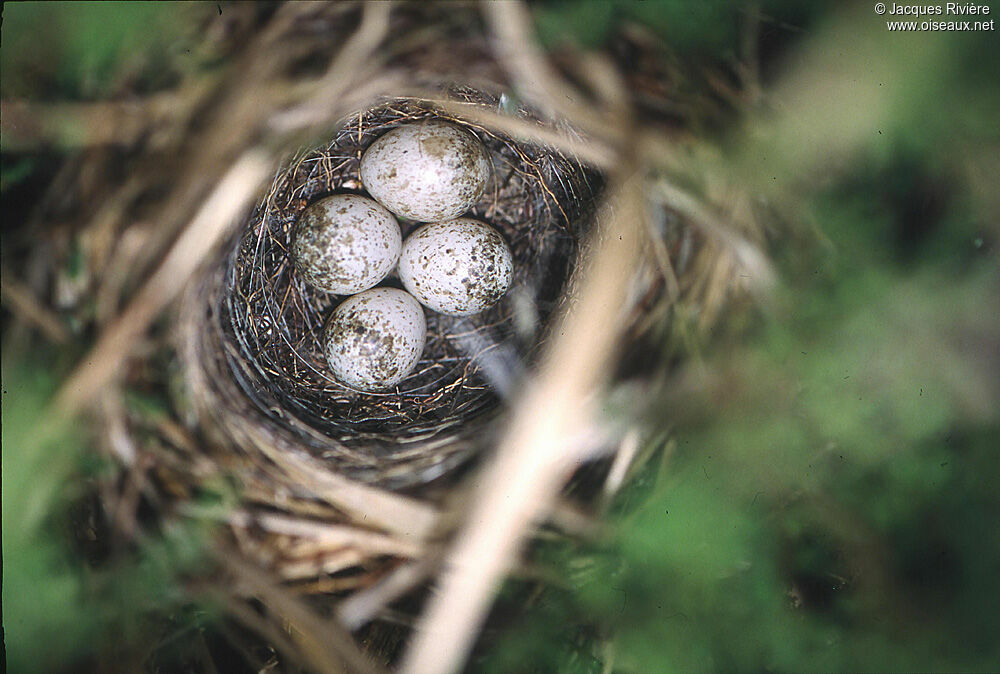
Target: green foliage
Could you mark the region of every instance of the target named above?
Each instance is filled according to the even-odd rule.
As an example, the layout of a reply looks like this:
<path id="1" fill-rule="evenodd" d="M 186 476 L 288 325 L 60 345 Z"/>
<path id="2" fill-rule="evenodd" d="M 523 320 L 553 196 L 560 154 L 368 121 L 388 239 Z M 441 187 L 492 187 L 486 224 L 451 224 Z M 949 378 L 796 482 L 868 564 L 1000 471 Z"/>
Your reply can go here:
<path id="1" fill-rule="evenodd" d="M 1000 562 L 1000 467 L 996 460 L 996 384 L 986 367 L 1000 342 L 996 316 L 996 267 L 985 259 L 956 271 L 950 251 L 969 245 L 970 223 L 945 213 L 926 237 L 936 247 L 900 259 L 889 213 L 863 209 L 872 195 L 833 192 L 816 203 L 832 241 L 844 243 L 835 253 L 813 255 L 822 276 L 802 278 L 784 298 L 784 306 L 746 347 L 728 346 L 707 361 L 722 376 L 706 382 L 699 399 L 667 400 L 665 415 L 678 424 L 677 449 L 662 485 L 648 498 L 634 499 L 616 523 L 616 534 L 605 546 L 576 548 L 541 557 L 572 583 L 570 589 L 550 590 L 500 652 L 495 671 L 576 671 L 568 655 L 594 654 L 573 644 L 572 635 L 589 628 L 614 643 L 614 672 L 757 671 L 993 671 L 1000 662 L 995 608 L 1000 592 L 995 570 Z M 591 571 L 581 578 L 572 567 L 590 563 Z"/>
<path id="2" fill-rule="evenodd" d="M 535 22 L 539 37 L 546 45 L 552 46 L 564 41 L 574 41 L 581 46 L 592 47 L 599 45 L 607 39 L 614 24 L 618 3 L 599 0 L 580 0 L 573 2 L 565 1 L 539 4 L 535 9 Z"/>
<path id="3" fill-rule="evenodd" d="M 567 41 L 589 49 L 603 45 L 618 27 L 625 23 L 634 23 L 645 27 L 679 53 L 694 56 L 720 58 L 733 55 L 738 47 L 741 22 L 746 19 L 747 4 L 739 0 L 715 0 L 699 2 L 680 0 L 556 0 L 540 3 L 534 7 L 538 35 L 544 44 L 554 47 Z M 816 17 L 828 3 L 802 3 L 785 0 L 768 0 L 760 3 L 759 19 L 769 27 L 794 25 L 801 26 Z"/>
<path id="4" fill-rule="evenodd" d="M 43 671 L 82 649 L 93 635 L 93 623 L 79 612 L 77 604 L 83 592 L 82 577 L 69 571 L 69 562 L 56 540 L 43 527 L 72 471 L 74 458 L 80 450 L 68 434 L 47 432 L 38 414 L 46 400 L 45 392 L 51 386 L 43 371 L 10 373 L 5 369 L 3 379 L 2 480 L 3 542 L 4 577 L 3 594 L 5 637 L 8 658 L 14 671 Z"/>
<path id="5" fill-rule="evenodd" d="M 136 552 L 90 567 L 70 545 L 70 529 L 81 525 L 70 520 L 68 507 L 82 496 L 82 472 L 96 457 L 77 429 L 44 418 L 53 382 L 48 370 L 34 362 L 3 370 L 2 485 L 3 560 L 4 566 L 3 601 L 5 644 L 11 672 L 54 672 L 106 648 L 120 649 L 149 640 L 150 613 L 161 618 L 187 601 L 177 581 L 178 575 L 195 569 L 202 561 L 201 548 L 207 533 L 195 525 L 166 528 L 161 536 L 145 539 Z"/>
<path id="6" fill-rule="evenodd" d="M 573 615 L 577 609 L 573 595 L 563 590 L 548 589 L 541 597 L 531 598 L 528 587 L 516 587 L 518 583 L 511 583 L 504 601 L 512 603 L 534 602 L 530 611 L 520 619 L 514 630 L 508 627 L 505 631 L 504 648 L 496 652 L 490 659 L 477 663 L 473 670 L 489 674 L 504 674 L 510 672 L 561 672 L 565 674 L 600 674 L 602 666 L 598 635 L 586 625 L 567 620 L 567 615 Z"/>
<path id="7" fill-rule="evenodd" d="M 585 0 L 573 2 L 567 1 L 544 3 L 536 8 L 536 21 L 540 37 L 545 44 L 554 45 L 564 41 L 571 41 L 585 47 L 595 47 L 603 44 L 621 22 L 633 21 L 648 28 L 681 51 L 703 51 L 717 53 L 734 46 L 737 28 L 738 3 L 733 1 L 692 3 L 675 0 L 653 0 L 646 2 L 630 0 Z"/>
<path id="8" fill-rule="evenodd" d="M 139 73 L 138 89 L 156 89 L 168 84 L 172 75 L 171 56 L 177 49 L 185 27 L 194 17 L 211 9 L 209 5 L 196 3 L 77 2 L 71 3 L 18 2 L 5 4 L 3 11 L 3 39 L 0 75 L 4 97 L 51 98 L 91 98 L 108 96 L 121 72 L 131 69 Z"/>
<path id="9" fill-rule="evenodd" d="M 37 162 L 34 158 L 26 157 L 12 161 L 9 167 L 4 166 L 0 172 L 0 193 L 5 193 L 10 189 L 17 186 L 30 178 L 35 171 Z"/>
<path id="10" fill-rule="evenodd" d="M 935 69 L 916 68 L 904 46 L 861 26 L 865 33 L 863 67 L 895 75 L 892 93 L 858 100 L 823 98 L 830 82 L 868 91 L 868 72 L 817 73 L 801 82 L 808 95 L 790 124 L 777 117 L 772 135 L 738 135 L 729 156 L 754 156 L 756 173 L 743 174 L 749 184 L 794 185 L 826 245 L 802 245 L 802 232 L 775 231 L 773 246 L 783 284 L 754 330 L 698 349 L 705 358 L 691 372 L 697 384 L 666 398 L 656 416 L 672 425 L 677 446 L 656 489 L 639 497 L 629 486 L 612 509 L 614 535 L 599 544 L 536 550 L 534 559 L 567 585 L 545 588 L 526 611 L 524 626 L 475 664 L 499 671 L 571 672 L 579 658 L 597 657 L 606 671 L 641 673 L 711 671 L 997 671 L 1000 667 L 996 606 L 1000 603 L 1000 464 L 997 460 L 1000 287 L 990 210 L 964 182 L 967 157 L 974 157 L 980 143 L 996 142 L 997 58 L 983 35 L 945 36 L 928 45 Z M 820 164 L 829 148 L 834 169 L 817 181 L 794 167 Z M 573 636 L 588 630 L 595 638 L 582 646 Z"/>

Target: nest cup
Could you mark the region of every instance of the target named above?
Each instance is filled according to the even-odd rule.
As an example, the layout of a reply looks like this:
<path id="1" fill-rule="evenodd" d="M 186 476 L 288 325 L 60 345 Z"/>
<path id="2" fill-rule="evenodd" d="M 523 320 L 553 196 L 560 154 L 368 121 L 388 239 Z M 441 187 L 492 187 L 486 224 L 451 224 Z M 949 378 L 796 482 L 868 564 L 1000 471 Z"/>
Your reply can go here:
<path id="1" fill-rule="evenodd" d="M 431 102 L 398 98 L 346 118 L 327 145 L 297 156 L 274 180 L 272 187 L 197 291 L 208 318 L 198 323 L 194 348 L 188 350 L 189 382 L 198 395 L 199 408 L 229 440 L 238 444 L 306 452 L 339 474 L 362 481 L 397 488 L 428 482 L 453 468 L 488 443 L 503 397 L 544 341 L 544 327 L 560 305 L 596 200 L 600 177 L 573 159 L 553 150 L 520 143 L 436 109 Z M 290 254 L 298 214 L 318 199 L 337 193 L 365 194 L 359 178 L 360 159 L 368 145 L 393 128 L 426 119 L 445 120 L 476 134 L 488 150 L 493 170 L 483 195 L 467 214 L 499 230 L 511 249 L 515 265 L 513 286 L 496 306 L 471 317 L 451 317 L 427 311 L 427 343 L 415 370 L 393 390 L 375 393 L 353 390 L 332 378 L 324 356 L 323 329 L 331 310 L 345 298 L 309 287 L 295 270 Z M 496 108 L 502 100 L 479 91 L 450 91 L 450 99 Z M 400 218 L 404 237 L 420 224 Z M 380 285 L 402 287 L 392 275 Z"/>

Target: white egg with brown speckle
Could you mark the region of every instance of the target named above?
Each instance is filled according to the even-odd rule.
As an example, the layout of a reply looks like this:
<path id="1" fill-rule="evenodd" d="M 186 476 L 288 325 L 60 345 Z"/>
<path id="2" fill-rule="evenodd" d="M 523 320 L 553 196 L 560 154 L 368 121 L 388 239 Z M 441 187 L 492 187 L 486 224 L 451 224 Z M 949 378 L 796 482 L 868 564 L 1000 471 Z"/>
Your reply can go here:
<path id="1" fill-rule="evenodd" d="M 423 304 L 434 311 L 448 315 L 463 316 L 478 313 L 490 307 L 500 300 L 510 286 L 513 278 L 513 261 L 510 249 L 500 234 L 490 226 L 470 218 L 458 219 L 424 225 L 412 233 L 403 244 L 398 267 L 399 276 L 406 289 Z"/>
<path id="2" fill-rule="evenodd" d="M 426 337 L 426 321 L 422 307 L 408 292 L 393 288 L 374 288 L 345 299 L 333 312 L 325 328 L 325 352 L 330 369 L 337 380 L 351 388 L 367 391 L 378 391 L 391 388 L 403 381 L 420 360 Z"/>
<path id="3" fill-rule="evenodd" d="M 486 149 L 476 136 L 457 125 L 437 120 L 425 120 L 403 125 L 381 136 L 364 153 L 360 166 L 361 181 L 369 194 L 396 215 L 422 222 L 452 219 L 466 212 L 481 197 L 490 174 L 490 162 Z"/>
<path id="4" fill-rule="evenodd" d="M 307 207 L 300 216 L 296 225 L 292 247 L 292 257 L 297 271 L 308 284 L 325 291 L 337 294 L 353 294 L 373 287 L 385 278 L 395 266 L 400 251 L 402 238 L 399 225 L 392 213 L 373 200 L 360 195 L 340 194 L 324 198 Z"/>

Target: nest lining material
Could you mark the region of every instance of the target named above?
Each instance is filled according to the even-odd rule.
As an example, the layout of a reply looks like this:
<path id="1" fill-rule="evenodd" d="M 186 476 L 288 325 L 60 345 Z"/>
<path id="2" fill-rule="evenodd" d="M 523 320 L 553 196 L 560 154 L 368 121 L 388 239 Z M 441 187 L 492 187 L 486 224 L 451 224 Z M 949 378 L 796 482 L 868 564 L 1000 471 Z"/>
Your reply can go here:
<path id="1" fill-rule="evenodd" d="M 203 409 L 214 417 L 230 440 L 274 443 L 305 451 L 347 477 L 394 487 L 429 481 L 454 466 L 489 439 L 488 428 L 499 410 L 504 382 L 535 356 L 543 330 L 524 330 L 535 315 L 542 326 L 561 303 L 596 196 L 599 177 L 575 160 L 548 149 L 523 144 L 436 110 L 430 102 L 399 98 L 347 118 L 328 145 L 299 156 L 283 171 L 199 292 L 207 300 L 208 318 L 197 331 L 202 345 L 197 350 Z M 359 180 L 359 161 L 365 149 L 378 137 L 401 124 L 428 118 L 444 119 L 467 128 L 485 144 L 494 168 L 483 196 L 468 214 L 497 228 L 511 247 L 516 268 L 512 288 L 500 303 L 480 314 L 462 318 L 427 312 L 427 343 L 416 369 L 392 391 L 377 394 L 353 390 L 334 380 L 323 357 L 322 336 L 326 316 L 344 298 L 308 287 L 294 269 L 289 254 L 296 218 L 311 202 L 333 193 L 364 193 Z M 451 91 L 451 98 L 496 107 L 501 100 L 478 91 Z M 400 219 L 404 237 L 419 224 Z M 401 287 L 392 276 L 380 285 Z"/>

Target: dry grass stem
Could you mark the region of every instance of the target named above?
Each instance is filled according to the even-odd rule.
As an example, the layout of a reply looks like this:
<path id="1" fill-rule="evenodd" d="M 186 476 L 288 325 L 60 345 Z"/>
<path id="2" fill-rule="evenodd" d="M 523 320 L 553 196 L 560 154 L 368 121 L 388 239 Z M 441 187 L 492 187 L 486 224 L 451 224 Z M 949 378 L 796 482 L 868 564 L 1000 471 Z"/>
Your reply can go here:
<path id="1" fill-rule="evenodd" d="M 616 151 L 600 140 L 582 138 L 565 130 L 554 129 L 529 120 L 495 112 L 478 105 L 446 100 L 429 100 L 429 102 L 445 111 L 512 137 L 518 141 L 550 147 L 600 169 L 609 170 L 616 166 L 617 156 Z"/>
<path id="2" fill-rule="evenodd" d="M 351 547 L 371 555 L 391 555 L 407 558 L 416 558 L 422 553 L 423 547 L 419 541 L 406 540 L 386 535 L 361 530 L 355 527 L 310 521 L 300 518 L 269 514 L 252 514 L 246 511 L 236 511 L 226 517 L 229 524 L 244 528 L 255 527 L 271 533 L 294 537 L 311 543 L 318 549 Z"/>
<path id="3" fill-rule="evenodd" d="M 531 15 L 525 3 L 513 1 L 483 3 L 483 11 L 495 40 L 495 48 L 500 61 L 512 78 L 514 89 L 540 108 L 551 119 L 568 119 L 591 136 L 619 143 L 624 138 L 619 120 L 603 112 L 593 112 L 593 106 L 582 92 L 577 90 L 553 70 L 533 36 Z"/>
<path id="4" fill-rule="evenodd" d="M 71 335 L 55 314 L 35 298 L 29 288 L 13 278 L 9 273 L 3 272 L 2 276 L 3 280 L 0 289 L 3 305 L 15 315 L 37 328 L 49 341 L 58 344 L 67 344 L 71 339 Z"/>
<path id="5" fill-rule="evenodd" d="M 359 650 L 350 634 L 334 621 L 320 617 L 266 573 L 240 560 L 238 555 L 220 551 L 217 556 L 238 584 L 263 601 L 270 611 L 280 616 L 285 622 L 297 649 L 314 670 L 323 674 L 350 672 L 354 674 L 376 674 L 381 670 Z"/>
<path id="6" fill-rule="evenodd" d="M 719 218 L 710 212 L 702 202 L 675 185 L 665 178 L 650 181 L 649 190 L 650 196 L 659 201 L 665 206 L 685 215 L 695 225 L 718 242 L 732 254 L 746 273 L 749 280 L 748 285 L 760 291 L 770 288 L 776 280 L 776 275 L 764 252 L 741 234 L 732 226 L 721 223 Z"/>
<path id="7" fill-rule="evenodd" d="M 640 437 L 638 432 L 634 430 L 627 433 L 621 442 L 603 487 L 603 499 L 608 500 L 620 489 L 633 462 L 639 451 L 640 445 Z"/>
<path id="8" fill-rule="evenodd" d="M 356 523 L 381 528 L 394 534 L 411 537 L 415 540 L 427 540 L 434 530 L 438 520 L 438 513 L 434 508 L 417 500 L 357 482 L 334 474 L 312 460 L 279 451 L 269 452 L 268 457 L 302 487 L 350 516 Z"/>
<path id="9" fill-rule="evenodd" d="M 208 81 L 199 81 L 179 91 L 149 97 L 143 100 L 83 103 L 41 103 L 19 100 L 5 100 L 0 103 L 0 138 L 4 139 L 0 146 L 4 151 L 23 152 L 46 148 L 75 149 L 105 145 L 132 146 L 152 129 L 158 145 L 162 145 L 174 136 L 169 130 L 178 128 L 180 121 L 189 115 L 195 103 L 207 89 Z"/>
<path id="10" fill-rule="evenodd" d="M 330 122 L 331 110 L 349 110 L 342 99 L 342 94 L 351 86 L 363 82 L 370 82 L 379 71 L 376 50 L 388 32 L 392 2 L 374 2 L 364 4 L 361 24 L 351 37 L 345 42 L 323 76 L 311 86 L 313 90 L 308 100 L 293 110 L 284 113 L 270 122 L 273 128 L 288 131 Z"/>
<path id="11" fill-rule="evenodd" d="M 382 610 L 424 582 L 436 567 L 439 560 L 436 555 L 426 555 L 419 560 L 399 566 L 378 582 L 365 589 L 359 591 L 342 601 L 337 608 L 337 615 L 341 623 L 349 630 L 355 631 L 377 617 Z"/>
<path id="12" fill-rule="evenodd" d="M 101 336 L 90 354 L 62 386 L 56 398 L 55 407 L 62 416 L 71 416 L 93 401 L 99 390 L 112 379 L 129 354 L 132 343 L 171 300 L 178 295 L 188 279 L 205 257 L 236 223 L 239 215 L 247 210 L 272 169 L 272 158 L 259 151 L 248 151 L 224 176 L 165 258 L 158 269 L 117 320 Z"/>
<path id="13" fill-rule="evenodd" d="M 581 458 L 579 448 L 566 440 L 592 424 L 592 406 L 606 378 L 617 347 L 618 324 L 613 318 L 625 303 L 632 274 L 639 256 L 644 211 L 639 177 L 633 174 L 621 180 L 600 217 L 591 259 L 585 263 L 577 302 L 553 333 L 559 335 L 547 351 L 536 379 L 528 384 L 491 463 L 482 477 L 467 519 L 445 563 L 445 569 L 405 657 L 401 670 L 410 674 L 443 674 L 460 670 L 504 574 L 514 565 L 519 550 L 530 528 L 551 505 L 560 485 Z"/>

